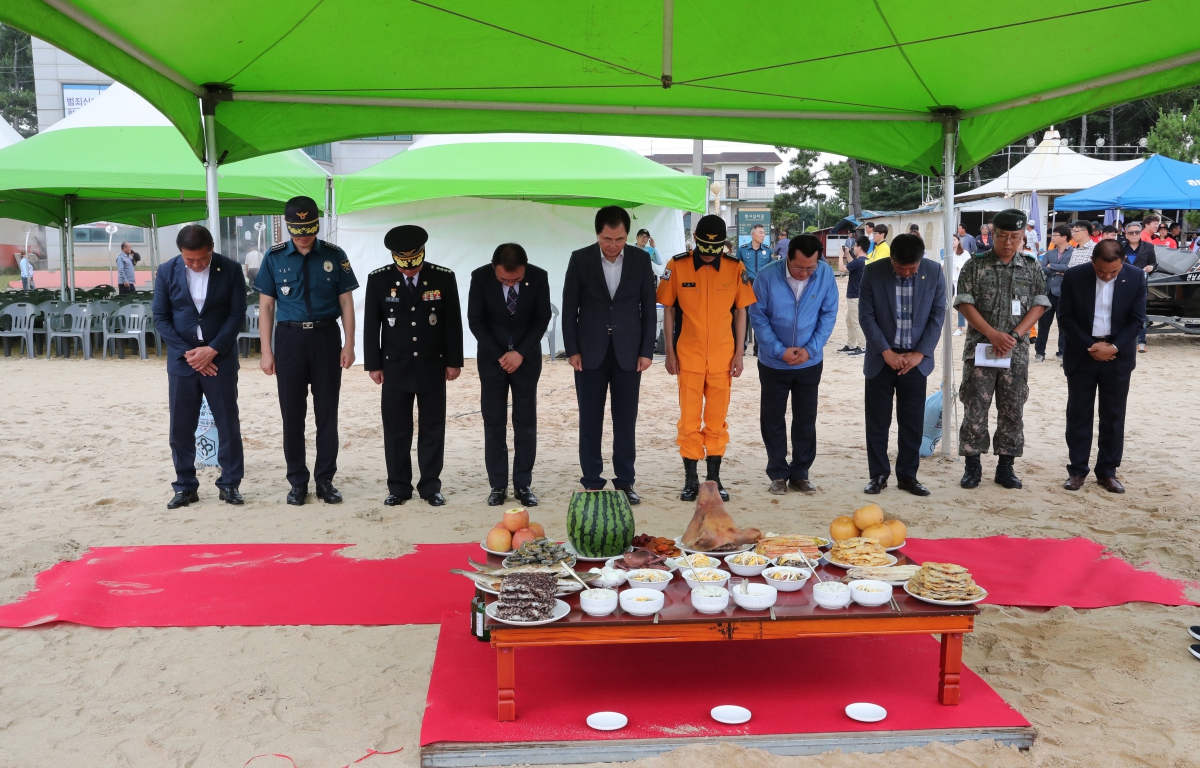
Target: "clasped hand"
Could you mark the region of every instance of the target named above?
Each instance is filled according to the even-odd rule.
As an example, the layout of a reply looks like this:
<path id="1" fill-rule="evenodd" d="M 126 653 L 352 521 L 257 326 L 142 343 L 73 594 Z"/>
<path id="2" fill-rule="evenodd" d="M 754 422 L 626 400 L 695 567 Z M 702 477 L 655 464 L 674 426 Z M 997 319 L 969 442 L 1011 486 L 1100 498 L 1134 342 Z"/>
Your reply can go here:
<path id="1" fill-rule="evenodd" d="M 1016 340 L 1011 334 L 995 332 L 988 338 L 999 358 L 1011 352 L 1016 345 Z"/>
<path id="2" fill-rule="evenodd" d="M 185 359 L 192 368 L 203 376 L 213 376 L 217 375 L 217 366 L 212 362 L 217 354 L 216 349 L 206 346 L 191 349 L 184 354 Z"/>
<path id="3" fill-rule="evenodd" d="M 523 356 L 514 350 L 510 350 L 498 359 L 499 366 L 507 373 L 512 373 L 519 368 L 523 361 Z"/>
<path id="4" fill-rule="evenodd" d="M 1111 344 L 1106 342 L 1098 342 L 1086 349 L 1093 359 L 1099 361 L 1109 361 L 1113 359 L 1117 356 L 1118 348 Z"/>
<path id="5" fill-rule="evenodd" d="M 783 362 L 788 365 L 801 365 L 809 361 L 810 357 L 808 352 L 805 348 L 799 347 L 786 348 L 782 358 Z"/>
<path id="6" fill-rule="evenodd" d="M 903 375 L 915 368 L 923 361 L 924 357 L 923 353 L 917 352 L 898 353 L 891 350 L 885 350 L 882 354 L 884 361 L 889 367 L 898 372 L 898 375 Z"/>

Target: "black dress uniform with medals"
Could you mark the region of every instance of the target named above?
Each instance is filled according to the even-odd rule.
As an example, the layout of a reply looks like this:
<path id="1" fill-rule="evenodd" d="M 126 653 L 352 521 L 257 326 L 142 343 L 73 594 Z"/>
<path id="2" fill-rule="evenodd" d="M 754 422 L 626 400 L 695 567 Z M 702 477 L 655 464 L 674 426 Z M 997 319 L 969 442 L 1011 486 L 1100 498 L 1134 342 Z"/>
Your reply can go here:
<path id="1" fill-rule="evenodd" d="M 419 411 L 417 454 L 420 477 L 416 487 L 419 496 L 435 507 L 444 504 L 440 480 L 445 446 L 447 369 L 455 369 L 454 377 L 463 365 L 463 328 L 458 289 L 454 271 L 425 261 L 426 230 L 410 224 L 390 229 L 383 242 L 391 253 L 394 264 L 372 271 L 368 276 L 363 331 L 365 370 L 383 372 L 381 404 L 389 496 L 383 502 L 389 506 L 401 504 L 413 496 L 411 452 L 413 433 L 413 403 Z M 414 276 L 403 272 L 418 269 Z"/>
<path id="2" fill-rule="evenodd" d="M 359 287 L 346 253 L 334 244 L 315 238 L 319 230 L 319 209 L 311 198 L 300 196 L 286 202 L 284 218 L 289 233 L 294 238 L 314 237 L 309 252 L 301 253 L 294 239 L 273 246 L 265 255 L 253 286 L 260 294 L 274 299 L 274 337 L 272 346 L 283 427 L 283 445 L 290 491 L 286 502 L 297 506 L 306 503 L 310 475 L 306 462 L 304 435 L 308 393 L 311 386 L 316 430 L 316 458 L 313 469 L 317 497 L 328 503 L 341 503 L 342 497 L 332 483 L 337 468 L 338 442 L 337 422 L 340 393 L 342 333 L 337 321 L 342 315 L 340 297 Z"/>

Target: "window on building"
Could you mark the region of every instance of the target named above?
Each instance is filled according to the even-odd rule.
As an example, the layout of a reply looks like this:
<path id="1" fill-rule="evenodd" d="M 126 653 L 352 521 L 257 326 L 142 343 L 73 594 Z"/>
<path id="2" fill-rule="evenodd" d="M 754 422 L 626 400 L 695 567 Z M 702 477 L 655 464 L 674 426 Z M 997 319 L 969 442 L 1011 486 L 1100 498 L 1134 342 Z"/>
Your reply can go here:
<path id="1" fill-rule="evenodd" d="M 391 135 L 371 137 L 364 137 L 354 140 L 359 141 L 386 141 L 409 142 L 413 141 L 413 135 L 399 135 Z"/>
<path id="2" fill-rule="evenodd" d="M 764 187 L 766 184 L 766 173 L 765 169 L 759 168 L 752 168 L 747 170 L 747 185 L 750 187 Z"/>
<path id="3" fill-rule="evenodd" d="M 73 238 L 75 243 L 90 243 L 107 244 L 109 236 L 104 227 L 84 226 L 73 228 Z M 127 227 L 121 226 L 113 236 L 114 246 L 126 241 L 132 244 L 142 244 L 146 242 L 145 229 L 138 227 Z"/>
<path id="4" fill-rule="evenodd" d="M 332 157 L 331 144 L 327 143 L 306 147 L 302 149 L 309 157 L 318 162 L 332 162 Z"/>

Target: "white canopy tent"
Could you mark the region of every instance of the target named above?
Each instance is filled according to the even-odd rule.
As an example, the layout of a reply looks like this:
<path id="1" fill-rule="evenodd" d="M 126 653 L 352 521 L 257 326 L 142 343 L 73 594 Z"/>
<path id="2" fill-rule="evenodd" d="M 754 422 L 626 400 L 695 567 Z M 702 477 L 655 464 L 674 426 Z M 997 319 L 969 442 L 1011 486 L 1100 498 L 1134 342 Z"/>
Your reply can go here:
<path id="1" fill-rule="evenodd" d="M 6 147 L 16 143 L 22 141 L 23 137 L 11 126 L 2 120 L 0 120 L 0 148 Z"/>

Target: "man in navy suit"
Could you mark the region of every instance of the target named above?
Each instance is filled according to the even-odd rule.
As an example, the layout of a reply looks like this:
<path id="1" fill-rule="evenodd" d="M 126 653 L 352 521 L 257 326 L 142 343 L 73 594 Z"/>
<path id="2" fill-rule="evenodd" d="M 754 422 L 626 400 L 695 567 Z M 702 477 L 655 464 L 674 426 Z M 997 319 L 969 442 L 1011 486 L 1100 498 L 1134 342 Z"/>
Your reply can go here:
<path id="1" fill-rule="evenodd" d="M 918 496 L 930 496 L 930 491 L 917 480 L 924 415 L 927 378 L 934 368 L 934 353 L 939 342 L 946 311 L 946 291 L 941 265 L 924 259 L 924 243 L 918 235 L 901 234 L 891 243 L 890 257 L 866 265 L 860 285 L 859 320 L 868 345 L 864 356 L 866 436 L 870 481 L 863 491 L 877 495 L 886 485 L 892 469 L 887 454 L 894 396 L 898 430 L 897 487 Z"/>
<path id="2" fill-rule="evenodd" d="M 244 502 L 238 487 L 244 475 L 243 450 L 237 401 L 238 368 L 237 336 L 245 320 L 246 287 L 240 265 L 214 251 L 214 241 L 207 229 L 196 224 L 181 228 L 176 241 L 181 253 L 163 264 L 157 273 L 153 306 L 156 330 L 167 345 L 170 416 L 170 443 L 177 480 L 172 484 L 175 494 L 167 506 L 170 510 L 199 501 L 195 462 L 195 434 L 200 414 L 202 397 L 207 399 L 219 434 L 218 461 L 222 471 L 216 483 L 221 501 L 239 505 Z"/>
<path id="3" fill-rule="evenodd" d="M 1098 455 L 1094 470 L 1099 484 L 1112 493 L 1124 493 L 1124 488 L 1114 474 L 1122 459 L 1124 421 L 1131 374 L 1136 365 L 1138 336 L 1146 319 L 1146 284 L 1142 270 L 1126 262 L 1123 244 L 1114 240 L 1102 240 L 1093 250 L 1090 263 L 1067 269 L 1062 282 L 1059 309 L 1059 326 L 1064 338 L 1063 368 L 1068 384 L 1066 420 L 1066 439 L 1070 462 L 1067 468 L 1069 476 L 1063 487 L 1073 491 L 1081 488 L 1089 471 L 1094 405 L 1099 394 Z"/>

